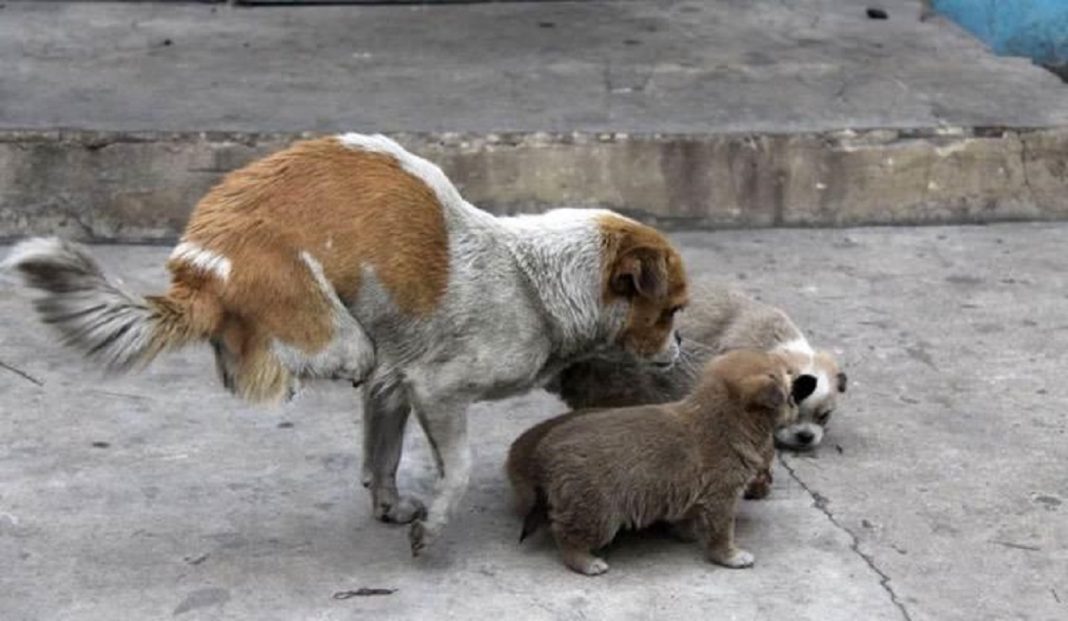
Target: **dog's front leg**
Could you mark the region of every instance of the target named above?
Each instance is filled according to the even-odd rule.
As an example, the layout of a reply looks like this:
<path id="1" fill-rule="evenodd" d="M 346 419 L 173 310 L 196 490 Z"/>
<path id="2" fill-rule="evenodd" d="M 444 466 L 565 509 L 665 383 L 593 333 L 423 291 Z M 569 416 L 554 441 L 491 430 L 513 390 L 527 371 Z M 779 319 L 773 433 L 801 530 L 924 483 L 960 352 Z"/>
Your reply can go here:
<path id="1" fill-rule="evenodd" d="M 392 523 L 408 523 L 425 513 L 425 508 L 417 499 L 398 495 L 396 475 L 402 452 L 405 426 L 410 413 L 410 405 L 399 388 L 387 388 L 380 386 L 370 386 L 363 389 L 363 444 L 364 448 L 362 482 L 371 491 L 374 516 L 379 520 Z"/>
<path id="2" fill-rule="evenodd" d="M 762 464 L 757 473 L 747 486 L 744 496 L 747 499 L 762 499 L 767 497 L 770 492 L 773 481 L 772 470 L 775 454 L 774 443 L 769 440 L 761 450 Z"/>
<path id="3" fill-rule="evenodd" d="M 439 477 L 435 484 L 434 495 L 425 519 L 413 521 L 409 535 L 412 553 L 415 557 L 435 541 L 447 523 L 450 515 L 462 498 L 469 481 L 471 464 L 471 456 L 467 433 L 467 403 L 446 404 L 438 403 L 424 407 L 416 406 L 416 413 L 429 441 L 438 467 Z"/>
<path id="4" fill-rule="evenodd" d="M 736 505 L 738 500 L 734 497 L 713 499 L 704 505 L 697 518 L 697 522 L 704 540 L 707 556 L 710 561 L 730 568 L 743 568 L 753 566 L 754 558 L 751 553 L 736 546 L 734 538 Z"/>

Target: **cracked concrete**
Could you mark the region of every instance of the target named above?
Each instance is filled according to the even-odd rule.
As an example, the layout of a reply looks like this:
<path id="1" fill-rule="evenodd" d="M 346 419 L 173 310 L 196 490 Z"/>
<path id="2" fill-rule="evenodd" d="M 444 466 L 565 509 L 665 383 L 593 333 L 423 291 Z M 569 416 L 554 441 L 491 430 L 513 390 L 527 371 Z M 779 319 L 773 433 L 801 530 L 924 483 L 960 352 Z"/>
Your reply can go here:
<path id="1" fill-rule="evenodd" d="M 812 506 L 822 512 L 833 525 L 841 530 L 851 538 L 851 550 L 861 557 L 874 573 L 878 575 L 881 587 L 885 590 L 891 601 L 900 611 L 903 618 L 907 621 L 913 621 L 907 610 L 894 591 L 890 583 L 890 577 L 876 565 L 875 561 L 871 556 L 860 549 L 860 539 L 854 532 L 840 523 L 828 507 L 829 500 L 817 492 L 813 491 L 797 474 L 790 464 L 789 458 L 780 453 L 779 462 L 793 480 L 799 484 L 812 498 Z"/>
<path id="2" fill-rule="evenodd" d="M 141 375 L 105 379 L 63 351 L 31 317 L 28 295 L 0 285 L 0 352 L 5 363 L 41 380 L 41 387 L 0 368 L 0 617 L 10 620 L 147 618 L 216 619 L 478 618 L 521 615 L 525 619 L 593 619 L 694 617 L 835 620 L 1058 620 L 1068 615 L 1068 484 L 1062 464 L 1068 463 L 1068 385 L 1063 380 L 1063 353 L 1068 347 L 1068 279 L 1063 250 L 1068 225 L 691 232 L 676 235 L 692 274 L 727 278 L 789 311 L 815 342 L 841 351 L 851 388 L 818 452 L 784 457 L 769 501 L 742 503 L 738 538 L 758 557 L 755 569 L 734 572 L 705 564 L 695 547 L 653 535 L 626 536 L 606 552 L 613 569 L 603 578 L 587 579 L 565 571 L 544 536 L 519 545 L 501 468 L 507 444 L 526 427 L 559 411 L 560 404 L 541 392 L 474 408 L 475 468 L 469 494 L 438 548 L 418 563 L 409 557 L 404 531 L 374 522 L 359 480 L 359 436 L 352 390 L 334 386 L 317 387 L 287 409 L 252 409 L 229 398 L 217 385 L 204 347 L 165 357 Z M 97 247 L 102 260 L 138 291 L 153 292 L 163 288 L 165 247 Z M 412 433 L 401 484 L 424 495 L 432 467 L 419 434 Z M 363 588 L 394 590 L 377 596 L 334 597 Z"/>

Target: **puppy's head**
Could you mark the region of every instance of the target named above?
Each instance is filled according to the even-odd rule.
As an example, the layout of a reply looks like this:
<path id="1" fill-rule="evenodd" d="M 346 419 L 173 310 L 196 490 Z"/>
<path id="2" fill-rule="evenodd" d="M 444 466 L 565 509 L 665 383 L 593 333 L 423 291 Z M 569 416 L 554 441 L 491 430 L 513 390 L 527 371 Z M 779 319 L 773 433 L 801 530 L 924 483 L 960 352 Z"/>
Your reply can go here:
<path id="1" fill-rule="evenodd" d="M 703 382 L 722 382 L 748 415 L 776 428 L 794 423 L 797 417 L 797 407 L 793 394 L 799 389 L 803 390 L 807 381 L 794 381 L 789 366 L 783 359 L 758 350 L 738 349 L 719 356 L 708 365 Z"/>
<path id="2" fill-rule="evenodd" d="M 846 391 L 848 380 L 846 374 L 840 370 L 833 357 L 826 351 L 817 351 L 806 365 L 794 374 L 794 384 L 806 377 L 805 383 L 814 381 L 813 390 L 794 391 L 798 406 L 798 419 L 794 423 L 780 427 L 775 434 L 776 443 L 779 447 L 794 450 L 810 450 L 819 445 L 823 438 L 825 429 L 836 407 L 839 395 Z"/>
<path id="3" fill-rule="evenodd" d="M 598 222 L 602 235 L 602 284 L 603 302 L 611 317 L 612 328 L 618 345 L 627 352 L 658 366 L 671 366 L 679 356 L 679 338 L 674 329 L 675 314 L 687 304 L 687 282 L 681 257 L 667 239 L 655 229 L 613 214 L 600 217 Z"/>

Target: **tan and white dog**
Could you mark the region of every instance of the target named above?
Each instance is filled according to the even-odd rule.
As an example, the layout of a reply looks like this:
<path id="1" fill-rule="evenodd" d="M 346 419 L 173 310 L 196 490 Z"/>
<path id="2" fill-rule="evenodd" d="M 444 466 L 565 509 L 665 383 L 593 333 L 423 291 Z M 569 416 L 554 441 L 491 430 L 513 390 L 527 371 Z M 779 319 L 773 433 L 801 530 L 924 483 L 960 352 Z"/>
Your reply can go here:
<path id="1" fill-rule="evenodd" d="M 496 218 L 467 203 L 439 168 L 380 135 L 347 134 L 300 142 L 229 175 L 201 200 L 168 263 L 173 282 L 165 295 L 141 297 L 106 276 L 84 247 L 53 238 L 30 239 L 17 245 L 4 263 L 46 294 L 35 303 L 43 321 L 58 328 L 66 342 L 114 371 L 145 364 L 161 352 L 200 341 L 212 344 L 223 385 L 252 402 L 291 397 L 302 378 L 341 378 L 363 385 L 364 437 L 363 484 L 371 489 L 375 515 L 384 521 L 413 522 L 409 535 L 414 554 L 435 540 L 467 486 L 470 466 L 466 410 L 471 402 L 508 396 L 539 385 L 578 358 L 619 348 L 653 364 L 670 366 L 679 354 L 672 318 L 688 299 L 682 259 L 665 238 L 653 229 L 607 211 L 562 209 L 535 216 Z M 414 498 L 399 496 L 395 480 L 408 413 L 415 412 L 432 446 L 440 475 L 428 511 Z"/>

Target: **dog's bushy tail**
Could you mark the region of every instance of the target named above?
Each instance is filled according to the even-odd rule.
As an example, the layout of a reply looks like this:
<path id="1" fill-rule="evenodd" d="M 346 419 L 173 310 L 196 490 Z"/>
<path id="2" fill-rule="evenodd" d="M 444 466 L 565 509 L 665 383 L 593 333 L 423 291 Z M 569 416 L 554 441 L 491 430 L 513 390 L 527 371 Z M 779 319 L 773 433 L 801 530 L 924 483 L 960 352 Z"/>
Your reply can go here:
<path id="1" fill-rule="evenodd" d="M 146 365 L 160 353 L 208 337 L 217 327 L 221 313 L 215 300 L 205 300 L 196 292 L 176 286 L 165 296 L 142 297 L 127 290 L 120 283 L 108 277 L 84 246 L 56 238 L 32 238 L 16 244 L 0 267 L 20 274 L 26 285 L 45 293 L 33 303 L 42 321 L 57 328 L 65 344 L 81 352 L 110 371 L 121 372 Z"/>

